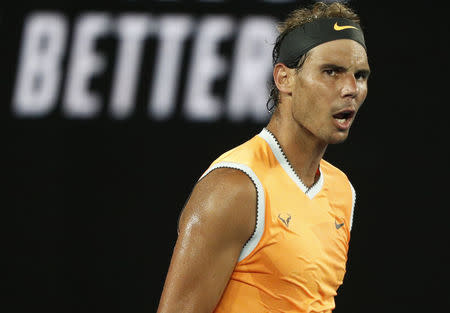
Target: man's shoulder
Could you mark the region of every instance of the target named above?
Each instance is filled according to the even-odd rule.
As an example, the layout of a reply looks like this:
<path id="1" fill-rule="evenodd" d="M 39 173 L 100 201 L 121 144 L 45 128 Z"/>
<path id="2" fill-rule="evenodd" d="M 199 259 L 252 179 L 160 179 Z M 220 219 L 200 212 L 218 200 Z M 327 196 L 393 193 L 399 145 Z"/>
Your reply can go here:
<path id="1" fill-rule="evenodd" d="M 330 202 L 334 208 L 341 208 L 343 213 L 347 216 L 351 226 L 351 216 L 355 201 L 355 191 L 349 179 L 345 173 L 337 167 L 326 161 L 322 160 L 321 163 L 321 171 L 324 176 L 324 190 L 326 190 L 327 196 Z"/>
<path id="2" fill-rule="evenodd" d="M 335 177 L 339 179 L 343 179 L 348 180 L 348 178 L 346 174 L 340 169 L 338 167 L 323 159 L 322 159 L 320 163 L 320 168 L 322 173 L 326 176 L 328 176 Z"/>
<path id="3" fill-rule="evenodd" d="M 219 231 L 222 233 L 232 230 L 233 235 L 223 237 L 234 238 L 243 244 L 248 240 L 254 229 L 256 199 L 257 199 L 255 186 L 250 178 L 240 170 L 231 168 L 218 168 L 204 174 L 195 186 L 180 217 L 180 229 L 189 224 L 193 220 L 198 220 L 205 227 L 212 227 L 212 231 Z"/>
<path id="4" fill-rule="evenodd" d="M 251 138 L 243 143 L 227 151 L 221 155 L 214 161 L 213 161 L 212 165 L 223 162 L 232 162 L 244 164 L 248 165 L 254 161 L 263 157 L 261 152 L 264 145 L 264 140 L 257 135 L 256 135 Z"/>

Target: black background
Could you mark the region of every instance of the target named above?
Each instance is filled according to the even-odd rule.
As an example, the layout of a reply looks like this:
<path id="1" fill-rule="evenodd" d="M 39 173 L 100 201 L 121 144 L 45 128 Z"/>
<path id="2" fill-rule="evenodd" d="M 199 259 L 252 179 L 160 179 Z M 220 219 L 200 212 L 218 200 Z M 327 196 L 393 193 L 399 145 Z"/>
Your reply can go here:
<path id="1" fill-rule="evenodd" d="M 152 312 L 156 310 L 175 240 L 178 215 L 196 180 L 214 159 L 224 151 L 250 138 L 265 125 L 247 120 L 237 124 L 225 119 L 212 123 L 195 123 L 184 120 L 180 113 L 166 122 L 157 122 L 142 113 L 138 106 L 132 117 L 122 121 L 111 120 L 105 112 L 95 119 L 73 120 L 65 118 L 59 108 L 43 119 L 17 118 L 10 107 L 16 74 L 24 17 L 33 11 L 45 9 L 64 12 L 70 17 L 87 10 L 102 10 L 110 12 L 140 11 L 156 13 L 175 12 L 203 15 L 224 13 L 239 17 L 248 14 L 264 14 L 283 19 L 296 4 L 265 4 L 255 1 L 230 1 L 220 4 L 185 1 L 181 3 L 158 3 L 154 1 L 116 1 L 104 2 L 93 0 L 70 3 L 44 1 L 3 3 L 1 13 L 2 103 L 1 107 L 3 196 L 1 224 L 6 233 L 2 236 L 3 267 L 0 311 L 9 313 L 50 312 Z M 358 193 L 346 278 L 337 298 L 337 312 L 442 312 L 448 309 L 448 259 L 444 256 L 449 247 L 448 200 L 443 198 L 448 189 L 448 134 L 446 89 L 449 81 L 449 19 L 442 3 L 434 1 L 418 2 L 352 1 L 351 5 L 359 12 L 364 27 L 372 72 L 369 83 L 369 95 L 354 124 L 349 138 L 344 144 L 329 147 L 325 158 L 346 172 Z M 146 98 L 140 95 L 137 105 L 144 107 Z"/>

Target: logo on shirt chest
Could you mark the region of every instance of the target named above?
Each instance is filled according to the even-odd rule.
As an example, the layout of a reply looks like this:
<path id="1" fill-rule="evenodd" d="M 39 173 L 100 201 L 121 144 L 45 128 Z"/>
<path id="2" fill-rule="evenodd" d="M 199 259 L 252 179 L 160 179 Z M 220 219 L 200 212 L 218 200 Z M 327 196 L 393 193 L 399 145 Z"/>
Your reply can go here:
<path id="1" fill-rule="evenodd" d="M 287 226 L 285 227 L 289 227 L 289 223 L 291 219 L 291 215 L 288 213 L 280 213 L 278 216 L 278 218 Z"/>
<path id="2" fill-rule="evenodd" d="M 345 222 L 341 223 L 338 223 L 336 219 L 335 220 L 335 225 L 336 229 L 340 229 L 343 225 L 344 227 Z"/>

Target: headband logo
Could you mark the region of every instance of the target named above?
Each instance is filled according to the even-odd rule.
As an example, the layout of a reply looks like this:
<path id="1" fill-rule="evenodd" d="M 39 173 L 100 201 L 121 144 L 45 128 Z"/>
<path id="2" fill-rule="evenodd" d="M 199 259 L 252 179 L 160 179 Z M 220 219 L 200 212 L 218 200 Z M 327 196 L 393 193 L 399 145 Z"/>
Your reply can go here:
<path id="1" fill-rule="evenodd" d="M 334 25 L 334 30 L 339 31 L 346 29 L 351 29 L 349 28 L 357 29 L 356 27 L 348 25 L 349 26 L 339 26 L 337 23 L 337 21 Z"/>

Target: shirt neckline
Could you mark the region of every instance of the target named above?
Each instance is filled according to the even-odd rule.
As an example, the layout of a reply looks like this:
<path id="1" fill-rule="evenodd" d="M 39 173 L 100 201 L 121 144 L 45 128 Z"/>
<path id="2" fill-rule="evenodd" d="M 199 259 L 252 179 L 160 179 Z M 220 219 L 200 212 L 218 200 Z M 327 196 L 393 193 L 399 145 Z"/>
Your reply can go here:
<path id="1" fill-rule="evenodd" d="M 265 140 L 271 149 L 277 160 L 281 166 L 287 174 L 302 191 L 309 199 L 313 199 L 322 189 L 324 181 L 322 172 L 319 166 L 319 171 L 320 175 L 318 180 L 310 187 L 306 186 L 294 170 L 291 164 L 287 158 L 278 141 L 274 135 L 270 131 L 264 128 L 259 134 L 260 137 Z"/>

